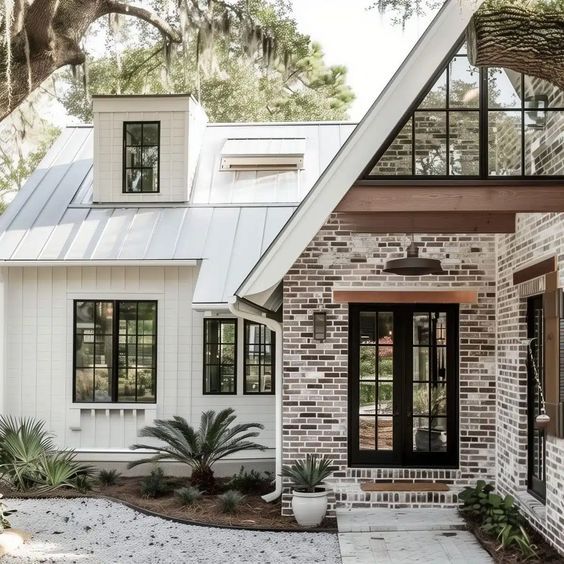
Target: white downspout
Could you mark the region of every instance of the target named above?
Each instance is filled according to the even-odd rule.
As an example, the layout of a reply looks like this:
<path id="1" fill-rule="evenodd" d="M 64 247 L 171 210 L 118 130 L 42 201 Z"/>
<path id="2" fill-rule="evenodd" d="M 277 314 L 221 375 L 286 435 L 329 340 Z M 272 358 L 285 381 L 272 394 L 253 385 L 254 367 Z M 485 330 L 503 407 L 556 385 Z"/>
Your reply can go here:
<path id="1" fill-rule="evenodd" d="M 261 497 L 267 502 L 272 502 L 278 499 L 282 494 L 282 436 L 282 369 L 283 365 L 282 360 L 282 324 L 274 319 L 267 317 L 265 313 L 259 310 L 254 308 L 249 304 L 239 301 L 237 297 L 232 297 L 228 304 L 230 312 L 237 317 L 266 325 L 271 330 L 275 333 L 275 376 L 276 380 L 275 387 L 275 487 L 274 491 Z"/>

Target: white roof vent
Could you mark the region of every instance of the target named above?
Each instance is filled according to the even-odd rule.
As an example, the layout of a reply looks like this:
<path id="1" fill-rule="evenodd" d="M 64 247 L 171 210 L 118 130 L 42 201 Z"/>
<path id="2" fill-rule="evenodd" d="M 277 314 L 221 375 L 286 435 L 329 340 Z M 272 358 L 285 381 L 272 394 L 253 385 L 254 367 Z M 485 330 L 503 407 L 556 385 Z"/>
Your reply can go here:
<path id="1" fill-rule="evenodd" d="M 226 140 L 221 153 L 220 171 L 277 171 L 300 170 L 304 168 L 305 138 L 231 138 Z"/>

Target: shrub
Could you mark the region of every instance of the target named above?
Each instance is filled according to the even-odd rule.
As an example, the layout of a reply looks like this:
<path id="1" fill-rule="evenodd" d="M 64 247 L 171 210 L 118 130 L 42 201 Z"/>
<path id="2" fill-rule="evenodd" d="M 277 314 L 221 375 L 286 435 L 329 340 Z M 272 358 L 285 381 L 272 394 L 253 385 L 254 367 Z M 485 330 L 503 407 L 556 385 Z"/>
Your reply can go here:
<path id="1" fill-rule="evenodd" d="M 159 439 L 164 445 L 156 446 L 152 444 L 134 444 L 132 450 L 141 449 L 157 452 L 154 456 L 131 462 L 129 468 L 146 463 L 155 463 L 165 459 L 172 459 L 190 466 L 192 470 L 191 483 L 209 492 L 215 488 L 213 466 L 217 461 L 229 455 L 246 450 L 264 450 L 265 447 L 250 440 L 258 436 L 256 429 L 263 429 L 262 425 L 253 423 L 243 424 L 233 424 L 236 418 L 233 409 L 229 408 L 219 412 L 209 411 L 202 413 L 199 429 L 195 430 L 184 418 L 176 416 L 171 420 L 156 420 L 154 426 L 148 426 L 142 429 L 141 436 Z"/>
<path id="2" fill-rule="evenodd" d="M 92 468 L 82 465 L 74 460 L 76 455 L 72 450 L 57 451 L 52 436 L 45 430 L 43 422 L 27 418 L 19 420 L 11 417 L 0 417 L 0 477 L 12 487 L 19 491 L 38 490 L 45 491 L 64 486 L 69 487 L 76 487 L 76 478 L 80 475 L 89 476 Z"/>
<path id="3" fill-rule="evenodd" d="M 171 491 L 171 487 L 161 467 L 157 466 L 151 471 L 149 476 L 144 477 L 141 484 L 141 494 L 147 497 L 159 497 L 165 495 Z"/>
<path id="4" fill-rule="evenodd" d="M 498 549 L 516 547 L 526 559 L 536 556 L 536 547 L 532 542 L 524 526 L 524 520 L 512 496 L 508 495 L 504 497 L 494 493 L 494 486 L 480 479 L 474 487 L 467 487 L 458 495 L 462 502 L 461 511 L 473 517 L 479 524 L 483 531 L 496 537 L 500 542 Z"/>
<path id="5" fill-rule="evenodd" d="M 2 501 L 2 494 L 0 494 L 0 533 L 7 528 L 11 528 L 11 525 L 7 517 L 16 512 L 16 510 L 8 510 L 5 505 Z"/>
<path id="6" fill-rule="evenodd" d="M 78 491 L 82 493 L 86 493 L 90 492 L 93 488 L 92 480 L 89 475 L 79 474 L 74 480 L 73 487 L 75 487 Z"/>
<path id="7" fill-rule="evenodd" d="M 333 461 L 325 457 L 318 457 L 317 455 L 307 454 L 305 459 L 295 461 L 292 465 L 283 467 L 281 476 L 289 478 L 292 486 L 295 490 L 312 493 L 316 491 L 321 485 L 326 478 L 330 476 L 332 472 L 331 468 Z"/>
<path id="8" fill-rule="evenodd" d="M 270 473 L 261 473 L 253 469 L 249 471 L 245 471 L 244 466 L 241 466 L 240 471 L 231 478 L 228 483 L 228 487 L 231 489 L 237 490 L 246 494 L 261 492 L 272 482 L 272 477 Z"/>
<path id="9" fill-rule="evenodd" d="M 117 484 L 119 479 L 121 475 L 117 470 L 113 469 L 109 470 L 103 469 L 99 471 L 97 478 L 98 483 L 104 486 L 113 486 Z"/>
<path id="10" fill-rule="evenodd" d="M 245 496 L 240 492 L 236 490 L 229 490 L 217 498 L 220 500 L 221 508 L 222 512 L 226 514 L 235 514 L 239 510 L 239 506 L 246 496 Z"/>
<path id="11" fill-rule="evenodd" d="M 203 494 L 197 487 L 189 486 L 191 487 L 183 487 L 175 491 L 175 495 L 180 501 L 184 505 L 190 505 L 199 500 L 200 500 Z"/>

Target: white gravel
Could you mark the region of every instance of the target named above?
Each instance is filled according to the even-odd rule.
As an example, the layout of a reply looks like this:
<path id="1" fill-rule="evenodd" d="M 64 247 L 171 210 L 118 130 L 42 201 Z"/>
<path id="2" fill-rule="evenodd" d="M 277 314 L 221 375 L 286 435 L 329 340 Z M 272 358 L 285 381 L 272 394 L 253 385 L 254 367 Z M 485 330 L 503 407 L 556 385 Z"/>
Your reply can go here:
<path id="1" fill-rule="evenodd" d="M 138 513 L 120 504 L 104 500 L 86 499 L 63 499 L 17 500 L 5 500 L 8 507 L 18 510 L 11 518 L 12 526 L 32 532 L 32 539 L 11 556 L 5 556 L 1 563 L 50 562 L 104 563 L 162 563 L 251 564 L 310 563 L 341 564 L 337 535 L 321 533 L 277 533 L 211 528 L 185 525 Z"/>

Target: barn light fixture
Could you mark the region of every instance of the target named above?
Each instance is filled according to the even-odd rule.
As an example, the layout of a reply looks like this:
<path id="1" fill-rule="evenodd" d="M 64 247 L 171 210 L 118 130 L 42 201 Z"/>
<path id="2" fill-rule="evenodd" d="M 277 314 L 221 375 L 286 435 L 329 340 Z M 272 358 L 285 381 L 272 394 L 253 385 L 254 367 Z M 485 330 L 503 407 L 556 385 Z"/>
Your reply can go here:
<path id="1" fill-rule="evenodd" d="M 396 259 L 387 261 L 384 268 L 384 272 L 404 276 L 411 276 L 436 275 L 445 273 L 439 260 L 419 257 L 419 249 L 413 238 L 406 251 L 406 258 Z"/>

